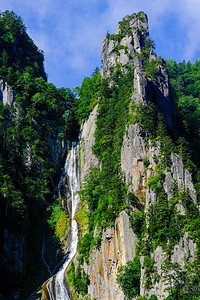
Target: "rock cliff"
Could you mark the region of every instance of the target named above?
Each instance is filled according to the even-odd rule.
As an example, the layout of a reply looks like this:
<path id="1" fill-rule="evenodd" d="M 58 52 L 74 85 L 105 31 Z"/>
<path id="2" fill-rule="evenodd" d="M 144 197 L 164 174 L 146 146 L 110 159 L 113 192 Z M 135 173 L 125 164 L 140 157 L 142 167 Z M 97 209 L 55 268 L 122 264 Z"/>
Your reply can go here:
<path id="1" fill-rule="evenodd" d="M 109 32 L 103 42 L 102 47 L 101 57 L 103 65 L 101 71 L 102 76 L 105 77 L 109 76 L 111 70 L 119 64 L 125 67 L 133 65 L 133 58 L 135 53 L 141 53 L 144 46 L 144 40 L 149 36 L 148 23 L 147 15 L 141 12 L 141 13 L 130 15 L 132 16 L 127 16 L 119 23 L 115 33 L 110 36 Z"/>
<path id="2" fill-rule="evenodd" d="M 112 299 L 121 300 L 125 298 L 123 292 L 116 282 L 117 268 L 124 265 L 135 256 L 136 248 L 136 237 L 129 223 L 129 218 L 126 212 L 123 211 L 117 219 L 116 219 L 114 227 L 105 229 L 102 235 L 102 239 L 100 248 L 93 250 L 90 256 L 89 266 L 87 272 L 90 277 L 90 282 L 89 291 L 91 298 L 100 299 Z"/>
<path id="3" fill-rule="evenodd" d="M 141 134 L 140 127 L 136 124 L 134 125 L 130 125 L 124 139 L 121 160 L 121 164 L 125 179 L 129 187 L 129 190 L 134 192 L 143 202 L 145 207 L 146 216 L 151 205 L 157 202 L 157 195 L 148 186 L 148 182 L 151 177 L 156 174 L 156 168 L 160 154 L 160 148 L 158 143 L 156 147 L 147 144 Z M 164 278 L 169 273 L 163 269 L 163 265 L 167 258 L 167 253 L 160 245 L 150 254 L 154 262 L 155 273 L 156 273 L 158 277 L 152 288 L 146 288 L 146 279 L 144 261 L 144 257 L 141 255 L 141 280 L 140 293 L 142 296 L 149 297 L 154 294 L 156 295 L 158 299 L 165 299 L 169 294 L 166 290 L 168 286 L 166 284 Z M 184 189 L 186 189 L 192 200 L 196 203 L 196 193 L 192 179 L 191 173 L 186 169 L 184 169 L 182 158 L 180 155 L 172 153 L 171 156 L 171 169 L 165 172 L 165 179 L 163 185 L 166 194 L 169 200 L 172 196 L 172 187 L 174 182 L 176 182 L 180 193 Z M 178 263 L 183 268 L 186 263 L 195 259 L 196 244 L 188 237 L 188 233 L 185 232 L 184 236 L 180 238 L 179 242 L 172 251 L 171 262 L 174 263 Z M 177 214 L 181 215 L 185 215 L 185 209 L 182 203 L 180 201 L 176 204 Z M 145 160 L 148 161 L 148 168 L 145 164 Z"/>
<path id="4" fill-rule="evenodd" d="M 84 184 L 84 180 L 85 176 L 89 173 L 90 168 L 95 167 L 99 165 L 99 161 L 94 154 L 93 155 L 92 148 L 95 142 L 94 134 L 96 127 L 95 120 L 96 122 L 97 117 L 97 113 L 98 105 L 94 107 L 94 108 L 90 114 L 88 119 L 82 124 L 80 131 L 80 150 L 81 170 L 81 181 L 82 185 Z"/>
<path id="5" fill-rule="evenodd" d="M 107 34 L 102 46 L 102 64 L 101 74 L 103 78 L 108 78 L 119 66 L 125 74 L 129 68 L 134 68 L 134 91 L 130 102 L 137 106 L 148 107 L 149 103 L 153 103 L 158 111 L 163 115 L 166 126 L 172 130 L 176 114 L 173 98 L 170 88 L 168 74 L 162 58 L 157 58 L 155 52 L 151 49 L 148 53 L 148 59 L 144 55 L 146 42 L 150 42 L 147 19 L 145 13 L 138 13 L 124 18 L 119 24 L 114 34 Z M 125 295 L 116 280 L 118 266 L 123 266 L 136 255 L 136 249 L 138 245 L 138 240 L 130 225 L 130 212 L 123 211 L 116 220 L 114 226 L 103 230 L 100 246 L 94 247 L 90 255 L 88 267 L 84 263 L 84 269 L 90 278 L 89 291 L 90 297 L 100 300 L 107 299 L 111 300 L 118 299 L 124 299 Z M 158 196 L 149 183 L 150 179 L 157 175 L 159 166 L 163 166 L 163 155 L 161 142 L 157 140 L 153 142 L 148 138 L 148 134 L 143 129 L 143 124 L 134 122 L 128 124 L 123 139 L 121 154 L 121 169 L 129 192 L 133 192 L 143 206 L 148 228 L 148 218 L 149 210 L 158 200 Z M 167 259 L 173 264 L 177 263 L 179 267 L 183 271 L 187 263 L 195 260 L 196 243 L 192 239 L 186 231 L 174 245 L 170 257 L 165 247 L 159 246 L 149 252 L 149 256 L 153 263 L 151 276 L 155 275 L 156 279 L 151 285 L 147 286 L 147 267 L 144 256 L 140 254 L 141 269 L 140 288 L 140 295 L 147 297 L 155 294 L 158 299 L 163 299 L 169 295 L 168 286 L 165 277 L 173 273 L 172 269 L 168 270 L 163 267 Z M 195 205 L 197 198 L 191 174 L 184 166 L 181 154 L 171 153 L 169 167 L 162 167 L 163 177 L 162 188 L 169 202 L 172 197 L 172 186 L 177 184 L 179 194 L 185 190 Z M 81 163 L 82 177 L 86 174 L 92 165 L 97 166 L 99 162 L 92 152 L 92 148 L 95 143 L 94 135 L 96 118 L 98 118 L 97 107 L 95 107 L 88 120 L 82 127 L 80 139 L 81 149 Z M 175 206 L 176 213 L 183 216 L 187 213 L 180 199 Z M 155 74 L 149 73 L 148 63 L 154 65 Z M 143 237 L 147 244 L 150 236 Z M 137 211 L 136 207 L 132 207 L 131 211 Z M 130 109 L 130 114 L 137 114 Z"/>

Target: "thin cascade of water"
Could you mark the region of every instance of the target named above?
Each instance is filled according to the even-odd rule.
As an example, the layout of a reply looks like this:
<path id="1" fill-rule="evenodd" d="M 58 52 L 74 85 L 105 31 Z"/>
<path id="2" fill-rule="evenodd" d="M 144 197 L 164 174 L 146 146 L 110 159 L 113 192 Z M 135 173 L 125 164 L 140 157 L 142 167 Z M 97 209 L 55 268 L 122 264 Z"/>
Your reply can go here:
<path id="1" fill-rule="evenodd" d="M 58 193 L 60 198 L 61 196 L 60 189 L 64 178 L 67 173 L 67 177 L 68 175 L 69 188 L 71 195 L 72 204 L 71 213 L 71 238 L 69 255 L 68 255 L 63 264 L 55 276 L 50 278 L 46 286 L 49 296 L 50 300 L 71 300 L 67 290 L 65 280 L 65 270 L 75 254 L 76 254 L 78 242 L 78 228 L 77 223 L 75 219 L 73 219 L 77 208 L 79 203 L 79 196 L 77 192 L 80 190 L 79 155 L 79 145 L 74 142 L 72 144 L 72 148 L 70 152 L 67 157 L 64 169 L 58 187 Z M 64 209 L 64 201 L 62 204 Z"/>
<path id="2" fill-rule="evenodd" d="M 42 249 L 42 259 L 47 268 L 50 275 L 51 277 L 52 275 L 52 273 L 49 266 L 44 258 L 45 248 L 45 236 L 44 234 Z"/>

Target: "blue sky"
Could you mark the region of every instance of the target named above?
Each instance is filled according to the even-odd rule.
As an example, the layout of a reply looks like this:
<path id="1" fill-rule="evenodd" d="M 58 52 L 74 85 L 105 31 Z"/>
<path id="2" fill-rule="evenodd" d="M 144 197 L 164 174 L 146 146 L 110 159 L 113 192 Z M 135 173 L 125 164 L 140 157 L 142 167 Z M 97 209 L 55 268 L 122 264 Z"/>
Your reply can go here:
<path id="1" fill-rule="evenodd" d="M 179 62 L 184 60 L 194 62 L 200 55 L 200 36 L 199 32 L 200 24 L 200 0 L 1 0 L 0 5 L 0 11 L 13 10 L 16 14 L 21 16 L 27 28 L 28 33 L 39 48 L 44 51 L 45 57 L 45 67 L 48 77 L 48 81 L 59 87 L 63 86 L 72 88 L 80 85 L 85 76 L 90 76 L 96 67 L 101 67 L 101 44 L 107 32 L 113 33 L 119 21 L 125 16 L 142 10 L 147 13 L 149 21 L 150 37 L 155 41 L 156 47 L 156 53 L 166 59 L 172 58 Z"/>

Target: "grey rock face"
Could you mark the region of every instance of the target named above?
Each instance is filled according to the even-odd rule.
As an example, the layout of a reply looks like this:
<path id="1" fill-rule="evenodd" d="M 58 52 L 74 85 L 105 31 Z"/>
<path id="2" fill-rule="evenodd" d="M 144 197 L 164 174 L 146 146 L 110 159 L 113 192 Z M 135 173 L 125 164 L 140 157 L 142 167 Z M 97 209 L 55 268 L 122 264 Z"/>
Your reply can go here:
<path id="1" fill-rule="evenodd" d="M 102 47 L 102 52 L 101 57 L 103 65 L 102 64 L 101 75 L 105 77 L 109 76 L 110 72 L 110 68 L 114 67 L 118 64 L 123 65 L 121 66 L 128 65 L 133 65 L 133 57 L 136 52 L 141 53 L 144 41 L 149 35 L 148 24 L 147 16 L 142 12 L 139 19 L 136 14 L 130 16 L 126 16 L 119 24 L 116 30 L 114 35 L 107 35 L 103 42 Z M 124 24 L 128 29 L 129 30 L 124 31 Z"/>
<path id="2" fill-rule="evenodd" d="M 172 163 L 171 172 L 166 172 L 166 176 L 164 184 L 164 188 L 170 199 L 171 193 L 171 187 L 174 181 L 178 184 L 178 188 L 180 192 L 185 188 L 192 200 L 196 203 L 196 199 L 197 199 L 196 193 L 192 180 L 192 176 L 190 172 L 186 169 L 184 169 L 183 162 L 181 155 L 176 154 L 172 153 L 171 157 Z"/>
<path id="3" fill-rule="evenodd" d="M 135 256 L 136 243 L 137 241 L 135 235 L 132 230 L 129 223 L 129 218 L 126 212 L 124 210 L 116 220 L 113 228 L 107 227 L 102 236 L 101 247 L 93 249 L 90 258 L 88 271 L 91 281 L 89 289 L 89 293 L 92 299 L 94 298 L 100 300 L 110 299 L 111 300 L 121 300 L 125 299 L 124 295 L 121 289 L 118 285 L 116 281 L 117 269 L 120 266 L 124 265 Z"/>
<path id="4" fill-rule="evenodd" d="M 7 83 L 2 80 L 0 80 L 0 100 L 4 105 L 9 104 L 7 105 L 12 106 L 14 102 L 16 93 L 15 92 L 11 87 L 7 85 Z"/>
<path id="5" fill-rule="evenodd" d="M 173 128 L 173 119 L 176 114 L 174 102 L 170 90 L 169 84 L 169 80 L 166 68 L 162 65 L 162 61 L 156 58 L 155 52 L 151 51 L 150 54 L 149 61 L 157 59 L 157 74 L 153 79 L 147 75 L 144 67 L 144 63 L 143 59 L 139 56 L 134 57 L 134 92 L 132 96 L 132 100 L 137 104 L 141 105 L 146 106 L 151 102 L 157 105 L 158 110 L 163 114 L 166 123 L 169 127 Z"/>
<path id="6" fill-rule="evenodd" d="M 96 122 L 98 105 L 96 105 L 90 114 L 89 118 L 82 124 L 80 132 L 80 144 L 81 174 L 81 181 L 83 185 L 84 179 L 84 178 L 87 174 L 89 171 L 91 167 L 95 167 L 99 165 L 99 162 L 95 155 L 92 152 L 92 148 L 95 142 L 94 134 L 96 127 L 95 120 Z"/>
<path id="7" fill-rule="evenodd" d="M 154 260 L 154 267 L 155 267 L 154 271 L 157 275 L 157 279 L 154 283 L 152 288 L 149 290 L 145 288 L 145 283 L 146 279 L 145 274 L 145 270 L 142 266 L 141 271 L 141 281 L 140 294 L 149 298 L 151 295 L 155 294 L 159 300 L 165 299 L 170 293 L 165 289 L 168 287 L 167 283 L 164 278 L 167 274 L 171 274 L 172 271 L 166 271 L 163 267 L 165 261 L 167 257 L 167 255 L 163 250 L 161 246 L 158 246 L 154 252 L 151 256 Z M 185 233 L 183 238 L 180 238 L 179 243 L 174 246 L 173 253 L 171 257 L 171 263 L 178 263 L 179 267 L 183 270 L 186 263 L 194 261 L 195 257 L 196 245 L 192 240 L 188 238 L 188 233 Z M 144 261 L 144 257 L 141 257 L 141 265 L 143 266 Z M 152 274 L 152 278 L 153 276 L 155 274 Z"/>
<path id="8" fill-rule="evenodd" d="M 168 196 L 168 200 L 172 197 L 171 192 L 171 188 L 174 183 L 178 185 L 178 189 L 180 193 L 181 192 L 185 189 L 188 193 L 191 199 L 196 203 L 197 198 L 196 193 L 193 182 L 192 181 L 192 176 L 190 172 L 186 169 L 184 169 L 183 163 L 181 155 L 176 154 L 172 153 L 171 157 L 172 163 L 171 171 L 166 172 L 165 181 L 163 186 L 165 191 Z M 185 209 L 182 203 L 181 204 L 180 200 L 178 204 L 176 204 L 177 213 L 181 215 L 185 215 Z"/>
<path id="9" fill-rule="evenodd" d="M 174 246 L 173 256 L 172 254 L 171 259 L 172 263 L 177 262 L 178 262 L 181 267 L 183 268 L 186 262 L 190 261 L 190 262 L 194 261 L 195 257 L 196 245 L 192 240 L 188 238 L 188 233 L 185 232 L 184 237 L 182 238 L 180 238 L 179 244 Z"/>
<path id="10" fill-rule="evenodd" d="M 146 155 L 145 144 L 141 136 L 140 135 L 141 128 L 136 124 L 131 124 L 128 129 L 126 134 L 124 138 L 121 156 L 121 168 L 123 172 L 127 184 L 131 185 L 131 186 L 133 190 L 138 195 L 137 190 L 139 190 L 139 186 L 142 186 L 142 180 L 144 177 L 145 170 L 144 166 L 142 162 Z"/>
<path id="11" fill-rule="evenodd" d="M 156 195 L 147 185 L 149 178 L 156 173 L 156 166 L 155 157 L 159 160 L 160 152 L 159 142 L 155 148 L 150 144 L 145 143 L 140 126 L 137 124 L 131 124 L 128 129 L 124 137 L 122 153 L 121 154 L 121 167 L 126 181 L 129 186 L 129 190 L 134 192 L 138 197 L 144 199 L 145 195 L 145 211 L 147 213 L 150 206 L 157 201 Z M 167 255 L 161 246 L 158 246 L 152 254 L 151 252 L 151 258 L 154 259 L 154 268 L 155 272 L 152 276 L 156 274 L 157 280 L 153 283 L 153 287 L 150 289 L 145 288 L 146 277 L 144 265 L 144 257 L 141 257 L 141 279 L 140 294 L 149 298 L 151 295 L 156 294 L 159 300 L 163 299 L 169 295 L 168 291 L 166 290 L 167 286 L 163 276 L 169 274 L 163 270 L 162 265 L 166 259 Z M 170 171 L 165 172 L 165 177 L 164 188 L 169 200 L 172 196 L 172 185 L 177 182 L 180 193 L 185 187 L 193 201 L 196 202 L 196 194 L 192 180 L 191 173 L 187 170 L 184 169 L 182 158 L 179 154 L 171 154 L 172 166 Z M 189 238 L 187 233 L 185 233 L 184 237 L 179 239 L 179 243 L 175 245 L 171 259 L 171 263 L 178 263 L 182 269 L 188 261 L 194 261 L 195 258 L 196 244 Z M 176 205 L 177 213 L 183 215 L 185 214 L 185 210 L 181 202 Z M 148 161 L 148 167 L 145 167 L 144 160 Z"/>
<path id="12" fill-rule="evenodd" d="M 168 292 L 165 291 L 166 286 L 165 286 L 163 281 L 161 279 L 163 274 L 162 267 L 162 263 L 163 265 L 165 258 L 166 260 L 166 256 L 161 246 L 158 246 L 155 250 L 151 257 L 154 261 L 155 273 L 157 274 L 157 278 L 159 278 L 159 280 L 155 281 L 151 290 L 146 289 L 145 286 L 146 279 L 145 272 L 145 268 L 143 267 L 144 263 L 144 257 L 142 256 L 140 262 L 141 260 L 141 279 L 140 284 L 141 282 L 140 289 L 140 295 L 143 296 L 148 297 L 148 299 L 151 295 L 155 294 L 159 300 L 162 299 L 163 299 L 168 296 Z M 152 274 L 152 278 L 154 275 L 156 274 Z"/>
<path id="13" fill-rule="evenodd" d="M 137 124 L 130 124 L 123 139 L 123 143 L 121 155 L 121 168 L 126 182 L 129 186 L 129 190 L 134 192 L 138 197 L 143 197 L 144 188 L 147 184 L 148 180 L 154 173 L 156 165 L 154 159 L 155 155 L 157 157 L 159 153 L 159 148 L 156 148 L 150 145 L 147 147 L 144 139 L 142 136 L 142 132 L 141 127 Z M 147 190 L 148 194 L 148 198 L 153 197 L 153 191 Z M 147 160 L 149 165 L 148 168 L 145 167 L 144 160 Z"/>
<path id="14" fill-rule="evenodd" d="M 141 104 L 145 106 L 147 105 L 147 78 L 145 70 L 143 66 L 143 60 L 141 57 L 137 56 L 134 59 L 134 92 L 132 98 L 136 103 L 137 104 Z"/>
<path id="15" fill-rule="evenodd" d="M 59 161 L 59 160 L 63 159 L 63 158 L 66 153 L 67 148 L 68 144 L 63 132 L 63 128 L 59 127 L 57 127 L 54 132 L 51 136 L 48 141 L 48 145 L 50 149 L 52 157 L 52 161 L 54 165 L 57 165 Z"/>
<path id="16" fill-rule="evenodd" d="M 158 141 L 156 146 L 152 146 L 151 143 L 145 142 L 141 128 L 138 124 L 131 124 L 126 131 L 123 142 L 123 146 L 121 154 L 121 166 L 125 180 L 129 187 L 129 191 L 133 192 L 141 199 L 145 202 L 145 210 L 147 214 L 150 206 L 157 201 L 157 196 L 147 185 L 148 181 L 151 176 L 156 174 L 156 166 L 161 157 L 160 152 L 160 146 Z M 144 257 L 141 257 L 141 279 L 140 294 L 149 298 L 151 295 L 156 294 L 159 300 L 163 299 L 169 295 L 166 282 L 164 280 L 164 276 L 170 273 L 165 271 L 162 266 L 168 256 L 161 246 L 158 246 L 153 253 L 150 254 L 152 259 L 154 259 L 154 269 L 155 273 L 152 276 L 156 275 L 157 280 L 153 281 L 153 286 L 150 290 L 145 287 L 146 277 L 144 265 Z M 171 157 L 172 165 L 171 170 L 166 170 L 165 175 L 164 188 L 169 200 L 172 196 L 172 185 L 177 182 L 180 193 L 185 188 L 188 192 L 192 200 L 196 203 L 196 194 L 192 180 L 191 173 L 187 170 L 184 169 L 182 157 L 179 155 L 172 153 Z M 171 263 L 178 263 L 183 270 L 187 261 L 193 261 L 195 258 L 196 244 L 189 238 L 187 233 L 185 233 L 184 237 L 180 238 L 179 243 L 175 245 L 171 259 Z M 176 205 L 177 213 L 183 215 L 185 214 L 185 210 L 181 202 Z"/>
<path id="17" fill-rule="evenodd" d="M 192 200 L 196 203 L 196 198 L 197 198 L 195 189 L 192 181 L 192 177 L 190 172 L 186 169 L 184 169 L 183 163 L 181 155 L 174 154 L 173 153 L 171 157 L 172 163 L 172 171 L 173 177 L 176 181 L 178 183 L 178 187 L 180 191 L 183 191 L 184 186 L 185 187 L 189 194 Z"/>

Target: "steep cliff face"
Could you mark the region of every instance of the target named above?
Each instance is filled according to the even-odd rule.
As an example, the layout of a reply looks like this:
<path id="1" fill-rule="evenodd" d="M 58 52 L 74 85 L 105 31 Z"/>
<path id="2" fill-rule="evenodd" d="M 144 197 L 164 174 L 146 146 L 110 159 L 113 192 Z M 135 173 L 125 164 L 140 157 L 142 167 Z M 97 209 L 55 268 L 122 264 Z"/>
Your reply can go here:
<path id="1" fill-rule="evenodd" d="M 132 191 L 143 201 L 147 218 L 150 206 L 157 202 L 157 195 L 148 185 L 149 179 L 156 174 L 156 167 L 157 167 L 160 154 L 159 142 L 156 146 L 149 145 L 145 142 L 138 125 L 130 125 L 124 138 L 121 161 L 122 170 L 130 191 Z M 154 283 L 152 288 L 147 288 L 146 285 L 147 276 L 145 270 L 144 258 L 141 254 L 141 276 L 140 295 L 148 297 L 155 294 L 159 300 L 169 296 L 168 287 L 164 278 L 170 273 L 164 268 L 164 264 L 167 259 L 168 255 L 162 246 L 157 246 L 155 250 L 151 252 L 150 256 L 154 261 L 154 272 L 152 272 L 151 276 L 157 274 L 157 278 Z M 191 173 L 186 169 L 184 169 L 182 157 L 179 155 L 171 153 L 171 166 L 170 170 L 165 171 L 165 179 L 163 183 L 163 187 L 169 201 L 172 197 L 172 186 L 176 181 L 179 192 L 183 192 L 183 189 L 186 189 L 192 200 L 196 204 L 196 193 L 192 179 Z M 183 237 L 180 238 L 178 243 L 174 246 L 170 260 L 172 264 L 177 263 L 183 270 L 186 263 L 194 261 L 195 257 L 196 245 L 186 232 L 185 232 Z M 179 200 L 176 204 L 176 211 L 177 215 L 185 215 L 186 213 L 183 203 Z M 145 161 L 148 161 L 148 166 L 145 165 Z"/>
<path id="2" fill-rule="evenodd" d="M 15 91 L 13 91 L 11 87 L 6 84 L 8 83 L 6 83 L 2 80 L 0 80 L 0 100 L 3 104 L 4 105 L 9 104 L 7 105 L 12 106 L 14 102 L 15 96 L 16 95 Z"/>
<path id="3" fill-rule="evenodd" d="M 94 133 L 96 128 L 96 124 L 95 124 L 97 117 L 97 113 L 98 105 L 94 107 L 94 108 L 90 114 L 89 118 L 82 124 L 80 131 L 80 150 L 81 170 L 81 180 L 82 184 L 83 184 L 85 176 L 87 175 L 90 169 L 90 168 L 95 167 L 99 165 L 99 162 L 96 156 L 92 153 L 92 148 L 95 142 Z"/>
<path id="4" fill-rule="evenodd" d="M 170 88 L 168 74 L 163 59 L 157 58 L 154 51 L 146 46 L 150 41 L 146 14 L 140 13 L 126 17 L 119 24 L 114 35 L 107 34 L 102 46 L 102 65 L 101 74 L 104 79 L 109 78 L 120 67 L 125 74 L 130 68 L 134 68 L 134 78 L 133 83 L 134 89 L 132 94 L 129 113 L 133 116 L 134 122 L 130 121 L 127 125 L 123 140 L 121 152 L 121 170 L 127 186 L 127 191 L 134 194 L 144 210 L 144 216 L 146 220 L 147 231 L 143 238 L 144 247 L 140 254 L 141 271 L 140 282 L 140 295 L 148 298 L 152 295 L 156 295 L 158 299 L 164 299 L 173 292 L 173 287 L 176 283 L 177 270 L 184 273 L 187 268 L 188 263 L 192 263 L 196 258 L 197 244 L 188 232 L 179 228 L 179 233 L 173 242 L 166 235 L 164 244 L 156 241 L 152 248 L 153 233 L 151 237 L 151 212 L 157 206 L 167 205 L 173 212 L 175 220 L 185 218 L 187 214 L 187 206 L 183 199 L 186 194 L 190 202 L 196 205 L 197 197 L 192 178 L 191 172 L 184 168 L 182 155 L 168 151 L 166 155 L 166 141 L 161 138 L 151 139 L 144 123 L 138 122 L 138 111 L 143 113 L 153 106 L 152 115 L 157 111 L 158 115 L 162 115 L 166 127 L 173 131 L 176 114 L 173 98 Z M 101 241 L 98 247 L 93 247 L 89 259 L 88 267 L 84 262 L 84 270 L 88 274 L 90 281 L 88 292 L 93 299 L 125 299 L 124 291 L 120 288 L 116 280 L 118 267 L 125 265 L 136 256 L 136 250 L 141 243 L 136 237 L 130 221 L 132 212 L 138 212 L 138 206 L 132 203 L 126 213 L 124 210 L 116 220 L 113 227 L 108 227 L 103 230 Z M 94 135 L 95 123 L 94 114 L 97 118 L 96 107 L 83 127 L 81 139 L 81 167 L 83 176 L 87 173 L 91 165 L 98 166 L 98 161 L 91 150 L 95 143 Z M 175 198 L 175 190 L 177 190 L 177 198 Z M 150 127 L 158 125 L 151 123 Z M 115 84 L 112 78 L 111 85 Z M 163 203 L 159 198 L 165 199 Z M 149 253 L 144 256 L 143 252 Z M 132 109 L 133 105 L 136 109 Z"/>
<path id="5" fill-rule="evenodd" d="M 172 95 L 169 86 L 169 80 L 166 68 L 164 67 L 163 62 L 161 58 L 157 58 L 155 52 L 151 50 L 150 54 L 148 59 L 150 64 L 154 65 L 155 70 L 155 74 L 148 74 L 145 69 L 144 65 L 144 61 L 142 57 L 138 56 L 134 57 L 134 91 L 132 99 L 137 104 L 141 104 L 145 106 L 150 102 L 155 103 L 158 108 L 162 113 L 164 115 L 166 124 L 172 128 L 173 126 L 173 119 L 176 113 Z"/>
<path id="6" fill-rule="evenodd" d="M 168 275 L 175 273 L 172 269 L 169 274 L 164 268 L 165 262 L 167 258 L 167 254 L 160 245 L 154 251 L 151 256 L 154 261 L 154 266 L 156 274 L 159 279 L 154 282 L 152 288 L 148 289 L 145 287 L 147 278 L 146 279 L 144 264 L 144 258 L 145 257 L 141 256 L 141 266 L 142 264 L 141 273 L 141 279 L 140 294 L 148 298 L 152 295 L 156 295 L 158 299 L 166 299 L 170 295 L 169 290 L 166 290 L 169 286 L 164 279 Z M 171 263 L 181 267 L 184 271 L 185 265 L 189 263 L 194 261 L 195 259 L 196 244 L 190 239 L 188 239 L 188 235 L 186 232 L 183 237 L 181 237 L 178 244 L 174 246 L 173 253 L 171 257 Z"/>
<path id="7" fill-rule="evenodd" d="M 93 250 L 90 256 L 90 259 L 88 269 L 86 270 L 90 277 L 90 282 L 89 291 L 91 298 L 102 299 L 124 299 L 124 295 L 123 292 L 116 282 L 117 268 L 124 265 L 135 256 L 136 248 L 136 241 L 137 239 L 130 226 L 129 222 L 129 218 L 126 212 L 123 211 L 117 219 L 116 219 L 114 227 L 105 229 L 102 235 L 102 239 L 100 248 Z"/>
<path id="8" fill-rule="evenodd" d="M 122 65 L 125 67 L 133 65 L 133 58 L 135 53 L 141 53 L 144 46 L 144 40 L 149 36 L 147 15 L 141 12 L 141 13 L 130 15 L 132 16 L 126 16 L 123 21 L 119 22 L 118 26 L 114 34 L 111 35 L 108 33 L 102 44 L 102 50 L 101 57 L 103 65 L 101 71 L 102 76 L 105 77 L 109 76 L 111 69 L 117 66 L 117 64 Z"/>

